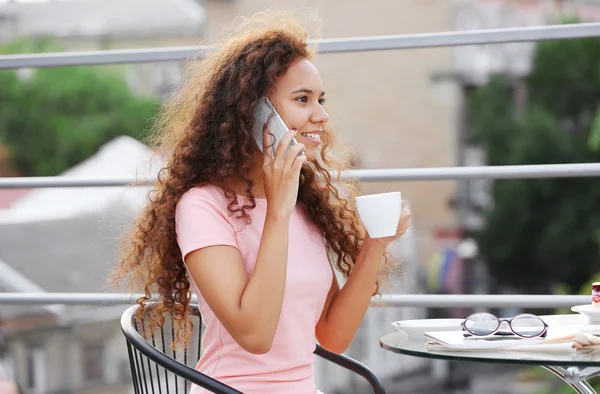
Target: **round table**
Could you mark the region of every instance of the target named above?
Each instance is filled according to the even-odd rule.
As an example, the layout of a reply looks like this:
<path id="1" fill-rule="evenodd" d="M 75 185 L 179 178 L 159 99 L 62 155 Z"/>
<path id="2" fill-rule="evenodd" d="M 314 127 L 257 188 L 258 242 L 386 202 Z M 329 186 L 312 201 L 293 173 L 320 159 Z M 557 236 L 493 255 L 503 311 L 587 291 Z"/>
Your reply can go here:
<path id="1" fill-rule="evenodd" d="M 577 393 L 588 394 L 596 394 L 593 388 L 587 383 L 587 379 L 600 375 L 600 349 L 588 351 L 575 351 L 568 353 L 539 351 L 539 352 L 500 350 L 470 351 L 436 350 L 427 349 L 425 345 L 430 339 L 424 336 L 425 329 L 410 336 L 398 331 L 384 335 L 380 340 L 380 345 L 383 349 L 393 352 L 417 357 L 461 361 L 538 365 L 548 370 L 560 378 L 573 388 Z M 550 325 L 549 330 L 561 328 L 565 326 L 581 324 L 583 318 L 579 315 L 553 315 L 551 316 L 540 316 Z"/>

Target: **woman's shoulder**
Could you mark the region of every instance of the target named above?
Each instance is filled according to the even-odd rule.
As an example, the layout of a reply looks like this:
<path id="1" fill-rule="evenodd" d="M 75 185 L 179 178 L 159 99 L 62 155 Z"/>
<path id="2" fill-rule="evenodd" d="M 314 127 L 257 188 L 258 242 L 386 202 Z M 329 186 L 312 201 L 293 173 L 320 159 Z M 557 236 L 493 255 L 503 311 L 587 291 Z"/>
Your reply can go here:
<path id="1" fill-rule="evenodd" d="M 177 204 L 178 208 L 181 207 L 191 205 L 202 204 L 202 203 L 214 206 L 215 208 L 226 207 L 226 200 L 222 190 L 222 189 L 214 185 L 209 184 L 205 185 L 197 186 L 191 188 L 182 195 Z"/>
<path id="2" fill-rule="evenodd" d="M 228 198 L 222 188 L 211 184 L 196 186 L 191 188 L 182 195 L 176 205 L 176 215 L 180 217 L 189 213 L 193 215 L 195 213 L 205 213 L 210 212 L 226 218 L 230 222 L 246 223 L 246 221 L 235 214 L 241 211 L 241 206 L 250 203 L 243 197 L 235 194 L 233 202 Z M 266 209 L 261 200 L 257 200 L 257 205 L 253 210 L 259 207 L 261 212 Z M 252 211 L 247 213 L 253 215 Z"/>
<path id="3" fill-rule="evenodd" d="M 215 185 L 211 184 L 205 184 L 201 185 L 195 186 L 191 188 L 182 195 L 182 199 L 187 196 L 187 198 L 194 197 L 200 197 L 216 199 L 224 199 L 224 194 L 221 188 Z"/>

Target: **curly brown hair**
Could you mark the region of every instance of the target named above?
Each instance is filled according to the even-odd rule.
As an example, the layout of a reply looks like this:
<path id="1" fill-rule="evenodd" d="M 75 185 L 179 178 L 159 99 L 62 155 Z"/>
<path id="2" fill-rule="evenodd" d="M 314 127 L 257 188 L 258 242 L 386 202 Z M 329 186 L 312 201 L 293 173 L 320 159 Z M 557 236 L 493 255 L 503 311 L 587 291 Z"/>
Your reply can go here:
<path id="1" fill-rule="evenodd" d="M 126 245 L 120 264 L 113 276 L 119 282 L 126 282 L 132 290 L 143 291 L 144 295 L 136 301 L 143 307 L 154 296 L 159 296 L 159 308 L 153 308 L 153 321 L 162 326 L 162 314 L 168 310 L 180 325 L 177 338 L 187 342 L 191 330 L 187 314 L 191 297 L 190 282 L 176 238 L 175 211 L 177 202 L 186 191 L 200 185 L 212 184 L 221 187 L 229 203 L 228 208 L 232 215 L 250 221 L 249 211 L 256 207 L 251 176 L 258 147 L 252 134 L 253 112 L 259 98 L 270 92 L 278 79 L 294 61 L 305 58 L 311 59 L 313 55 L 307 44 L 305 31 L 291 18 L 278 19 L 275 27 L 256 26 L 257 17 L 244 24 L 246 32 L 229 39 L 218 49 L 196 64 L 200 68 L 163 109 L 158 118 L 152 144 L 163 153 L 167 161 L 159 174 L 157 186 L 150 195 L 149 202 L 135 223 Z M 364 229 L 355 212 L 354 203 L 356 188 L 352 182 L 340 179 L 341 172 L 349 166 L 352 156 L 338 145 L 332 130 L 323 130 L 322 147 L 315 162 L 307 163 L 301 171 L 298 200 L 310 219 L 323 234 L 332 263 L 346 278 L 350 275 L 364 240 Z M 241 207 L 236 194 L 227 184 L 233 178 L 243 180 L 247 200 Z M 329 170 L 334 170 L 338 176 L 333 178 Z M 380 289 L 378 280 L 373 295 Z M 344 196 L 340 195 L 339 188 L 344 191 Z"/>

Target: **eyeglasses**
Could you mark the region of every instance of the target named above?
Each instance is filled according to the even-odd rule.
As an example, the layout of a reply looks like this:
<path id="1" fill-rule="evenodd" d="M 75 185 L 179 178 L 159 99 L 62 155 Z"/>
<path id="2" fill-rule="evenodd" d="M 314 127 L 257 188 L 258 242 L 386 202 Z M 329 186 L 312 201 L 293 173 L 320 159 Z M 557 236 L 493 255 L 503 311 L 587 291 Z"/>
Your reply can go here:
<path id="1" fill-rule="evenodd" d="M 495 334 L 506 335 L 511 333 L 522 338 L 526 338 L 545 337 L 547 332 L 548 326 L 542 319 L 535 315 L 531 314 L 521 314 L 509 319 L 501 319 L 494 315 L 489 313 L 475 313 L 466 318 L 461 324 L 462 330 L 474 336 L 490 336 Z M 507 323 L 510 333 L 504 331 L 499 331 L 503 322 Z"/>

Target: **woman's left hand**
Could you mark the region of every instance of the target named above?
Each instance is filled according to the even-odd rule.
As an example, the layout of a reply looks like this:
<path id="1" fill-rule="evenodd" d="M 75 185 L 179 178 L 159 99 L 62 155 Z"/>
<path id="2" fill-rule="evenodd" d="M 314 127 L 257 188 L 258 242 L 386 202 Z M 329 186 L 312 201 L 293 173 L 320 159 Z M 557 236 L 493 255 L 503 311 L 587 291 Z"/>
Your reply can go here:
<path id="1" fill-rule="evenodd" d="M 398 239 L 404 235 L 408 230 L 410 226 L 410 221 L 411 213 L 408 209 L 402 200 L 402 205 L 401 216 L 397 227 L 396 234 L 392 236 L 373 239 L 369 237 L 370 241 L 381 245 L 385 247 L 393 241 Z"/>

